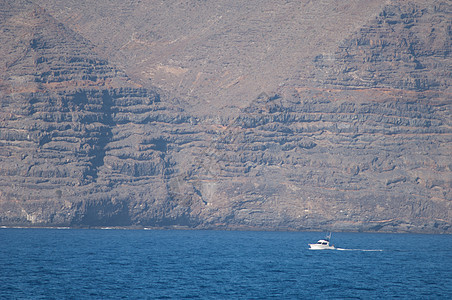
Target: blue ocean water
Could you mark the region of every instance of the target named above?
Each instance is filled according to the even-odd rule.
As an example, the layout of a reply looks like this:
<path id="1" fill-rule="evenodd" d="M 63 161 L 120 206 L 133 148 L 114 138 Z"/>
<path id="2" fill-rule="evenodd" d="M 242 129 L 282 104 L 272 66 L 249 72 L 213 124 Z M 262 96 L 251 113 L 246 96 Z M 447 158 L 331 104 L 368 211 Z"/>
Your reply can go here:
<path id="1" fill-rule="evenodd" d="M 149 230 L 15 229 L 0 229 L 0 299 L 308 299 L 364 299 L 387 298 L 414 299 L 452 299 L 452 235 L 333 233 L 333 241 L 339 248 L 356 250 L 336 251 L 332 250 L 318 251 L 309 250 L 307 244 L 325 236 L 321 233 L 284 232 L 208 231 Z"/>

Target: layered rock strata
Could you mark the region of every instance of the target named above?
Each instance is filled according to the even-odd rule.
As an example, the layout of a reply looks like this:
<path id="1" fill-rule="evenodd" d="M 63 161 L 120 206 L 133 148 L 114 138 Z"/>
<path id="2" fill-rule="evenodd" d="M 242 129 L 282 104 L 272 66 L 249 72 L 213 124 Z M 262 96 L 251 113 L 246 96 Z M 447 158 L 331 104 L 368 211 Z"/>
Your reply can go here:
<path id="1" fill-rule="evenodd" d="M 399 231 L 451 233 L 451 143 L 450 60 L 449 7 L 446 2 L 433 1 L 430 6 L 403 0 L 385 7 L 363 27 L 340 42 L 331 52 L 317 53 L 304 73 L 286 79 L 278 91 L 246 99 L 226 113 L 186 110 L 186 99 L 171 97 L 169 92 L 139 85 L 96 53 L 96 47 L 79 34 L 60 23 L 40 7 L 28 1 L 2 2 L 0 46 L 2 75 L 0 85 L 0 224 L 36 226 L 117 226 L 258 229 Z"/>

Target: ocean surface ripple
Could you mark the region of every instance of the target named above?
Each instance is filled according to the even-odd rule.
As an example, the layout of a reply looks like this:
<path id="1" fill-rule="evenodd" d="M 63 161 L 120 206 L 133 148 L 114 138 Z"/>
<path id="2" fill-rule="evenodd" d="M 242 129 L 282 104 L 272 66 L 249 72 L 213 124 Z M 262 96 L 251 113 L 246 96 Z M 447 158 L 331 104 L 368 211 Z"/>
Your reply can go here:
<path id="1" fill-rule="evenodd" d="M 413 299 L 452 299 L 452 236 L 445 235 L 333 233 L 333 241 L 344 251 L 310 251 L 308 245 L 323 237 L 322 233 L 281 232 L 146 230 L 18 229 L 4 228 L 0 230 L 0 299 L 200 299 L 363 299 L 386 298 Z"/>

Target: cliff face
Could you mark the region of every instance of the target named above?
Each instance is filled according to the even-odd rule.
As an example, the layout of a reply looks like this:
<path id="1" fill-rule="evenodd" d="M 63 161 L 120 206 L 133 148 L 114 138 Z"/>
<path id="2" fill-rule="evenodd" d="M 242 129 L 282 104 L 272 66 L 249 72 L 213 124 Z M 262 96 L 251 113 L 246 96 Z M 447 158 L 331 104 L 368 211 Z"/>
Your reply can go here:
<path id="1" fill-rule="evenodd" d="M 320 55 L 315 58 L 315 63 L 322 72 L 317 72 L 315 78 L 325 84 L 358 88 L 367 87 L 373 87 L 420 91 L 433 90 L 450 91 L 450 48 L 451 44 L 450 35 L 450 5 L 441 1 L 431 1 L 431 3 L 416 3 L 416 1 L 401 1 L 383 8 L 379 15 L 343 41 L 332 55 Z M 325 68 L 329 72 L 324 72 Z"/>
<path id="2" fill-rule="evenodd" d="M 145 106 L 160 101 L 157 94 L 137 87 L 121 72 L 96 55 L 88 41 L 56 21 L 41 8 L 27 1 L 11 3 L 5 1 L 2 5 L 2 30 L 0 50 L 2 54 L 1 103 L 0 155 L 1 161 L 1 223 L 6 224 L 84 224 L 100 222 L 108 223 L 115 218 L 117 207 L 105 202 L 102 195 L 109 187 L 102 184 L 100 170 L 106 160 L 113 161 L 106 155 L 108 143 L 112 141 L 115 124 L 112 110 L 138 98 Z M 114 213 L 99 216 L 103 221 L 97 221 L 90 211 L 93 204 L 85 201 L 97 201 L 101 198 L 107 209 L 113 209 Z"/>
<path id="3" fill-rule="evenodd" d="M 198 228 L 310 229 L 451 232 L 451 182 L 450 5 L 441 1 L 392 1 L 390 5 L 372 4 L 361 10 L 357 2 L 328 1 L 329 16 L 318 4 L 287 1 L 283 4 L 262 3 L 246 7 L 220 0 L 218 7 L 197 3 L 196 10 L 176 9 L 178 1 L 163 7 L 151 2 L 132 2 L 115 10 L 109 2 L 82 3 L 65 6 L 49 0 L 2 2 L 0 46 L 2 75 L 0 83 L 0 223 L 4 225 L 67 226 L 185 226 Z M 212 16 L 198 23 L 172 20 L 166 32 L 157 24 L 141 21 L 139 11 L 167 12 L 172 6 L 175 14 L 185 12 L 190 20 L 199 14 Z M 105 56 L 125 68 L 132 78 L 106 60 Z M 222 56 L 215 51 L 218 40 L 226 47 Z M 315 16 L 328 18 L 317 24 L 308 21 Z M 232 46 L 246 54 L 231 54 Z M 227 68 L 220 72 L 217 68 L 229 60 Z M 115 36 L 105 23 L 121 32 Z M 125 28 L 133 36 L 128 43 Z M 288 54 L 276 59 L 275 52 Z M 280 39 L 289 41 L 287 45 L 277 43 Z M 330 25 L 342 20 L 342 27 Z"/>

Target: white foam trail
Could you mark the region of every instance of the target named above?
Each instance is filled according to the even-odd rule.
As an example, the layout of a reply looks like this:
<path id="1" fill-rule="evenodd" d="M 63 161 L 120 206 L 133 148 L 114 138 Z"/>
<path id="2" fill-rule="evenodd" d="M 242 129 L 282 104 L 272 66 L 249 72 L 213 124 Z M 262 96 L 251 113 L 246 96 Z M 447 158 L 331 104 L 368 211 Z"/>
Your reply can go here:
<path id="1" fill-rule="evenodd" d="M 348 249 L 340 248 L 336 248 L 336 250 L 343 251 L 356 251 L 373 252 L 380 252 L 384 250 L 379 249 Z"/>

